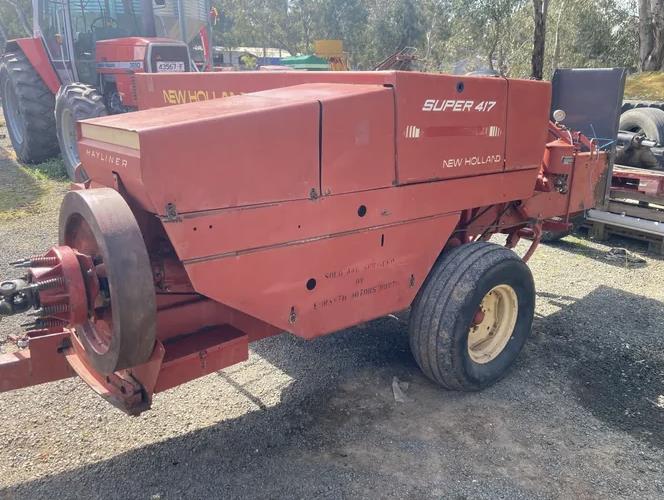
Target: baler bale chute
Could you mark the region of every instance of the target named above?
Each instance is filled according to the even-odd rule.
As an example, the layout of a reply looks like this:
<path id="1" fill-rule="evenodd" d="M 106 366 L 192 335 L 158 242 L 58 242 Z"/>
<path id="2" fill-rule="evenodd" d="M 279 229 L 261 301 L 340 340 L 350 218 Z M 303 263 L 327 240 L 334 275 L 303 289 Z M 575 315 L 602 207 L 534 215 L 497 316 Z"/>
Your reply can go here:
<path id="1" fill-rule="evenodd" d="M 611 156 L 580 133 L 550 119 L 551 84 L 545 82 L 393 72 L 323 74 L 312 84 L 309 75 L 294 72 L 280 75 L 273 89 L 80 122 L 78 151 L 89 179 L 65 196 L 60 213 L 60 242 L 45 254 L 15 263 L 26 275 L 1 285 L 0 316 L 30 312 L 34 317 L 24 337 L 29 347 L 0 356 L 0 390 L 7 391 L 77 374 L 96 391 L 130 415 L 149 409 L 154 394 L 247 359 L 249 343 L 285 331 L 308 340 L 412 307 L 409 334 L 414 358 L 427 376 L 450 390 L 479 390 L 499 380 L 512 365 L 530 333 L 536 291 L 526 262 L 536 249 L 544 229 L 570 227 L 570 217 L 594 206 L 603 195 Z M 531 239 L 530 248 L 521 259 L 512 250 L 522 237 Z M 507 235 L 506 247 L 487 242 L 497 232 Z"/>

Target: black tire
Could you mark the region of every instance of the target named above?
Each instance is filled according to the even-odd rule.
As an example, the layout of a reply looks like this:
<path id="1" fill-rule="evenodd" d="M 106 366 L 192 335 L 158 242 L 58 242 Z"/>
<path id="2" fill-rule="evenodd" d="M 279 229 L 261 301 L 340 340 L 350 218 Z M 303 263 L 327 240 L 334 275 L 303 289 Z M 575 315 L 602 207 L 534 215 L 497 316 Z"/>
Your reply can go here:
<path id="1" fill-rule="evenodd" d="M 462 245 L 444 254 L 435 265 L 413 303 L 409 328 L 410 344 L 415 360 L 427 377 L 450 390 L 473 391 L 481 390 L 502 378 L 510 369 L 530 334 L 535 307 L 535 288 L 531 272 L 525 263 L 513 252 L 501 246 L 483 242 Z M 517 304 L 514 327 L 501 350 L 497 350 L 495 357 L 485 362 L 477 362 L 472 356 L 469 347 L 469 332 L 484 297 L 501 284 L 513 290 Z"/>
<path id="2" fill-rule="evenodd" d="M 67 173 L 72 180 L 83 180 L 75 178 L 75 170 L 80 160 L 76 146 L 76 121 L 103 116 L 108 114 L 102 95 L 92 86 L 81 83 L 74 83 L 61 87 L 55 99 L 55 118 L 57 126 L 57 139 Z"/>
<path id="3" fill-rule="evenodd" d="M 2 99 L 4 116 L 11 142 L 19 161 L 26 163 L 40 163 L 58 154 L 58 145 L 55 131 L 54 108 L 54 96 L 22 52 L 16 51 L 5 53 L 0 64 L 0 95 Z"/>
<path id="4" fill-rule="evenodd" d="M 659 144 L 664 144 L 664 113 L 661 109 L 644 107 L 632 109 L 625 112 L 621 115 L 619 129 L 625 131 L 642 133 L 649 139 L 655 141 Z M 618 156 L 617 160 L 621 163 L 638 167 L 651 168 L 662 168 L 661 163 L 653 153 L 644 147 L 637 150 L 629 152 Z"/>

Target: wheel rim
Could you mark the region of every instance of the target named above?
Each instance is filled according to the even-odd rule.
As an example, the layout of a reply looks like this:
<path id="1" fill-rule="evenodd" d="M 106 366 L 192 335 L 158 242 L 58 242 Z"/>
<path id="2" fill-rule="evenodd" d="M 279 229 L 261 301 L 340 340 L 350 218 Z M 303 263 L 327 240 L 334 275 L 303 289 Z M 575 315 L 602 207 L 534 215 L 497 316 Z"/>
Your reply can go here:
<path id="1" fill-rule="evenodd" d="M 76 166 L 79 162 L 79 157 L 77 147 L 76 121 L 73 116 L 72 112 L 68 109 L 63 109 L 61 116 L 60 130 L 61 132 L 63 145 L 63 149 L 62 153 L 66 156 L 67 163 L 72 166 Z"/>
<path id="2" fill-rule="evenodd" d="M 490 362 L 500 355 L 509 341 L 516 325 L 518 312 L 518 299 L 515 291 L 511 286 L 502 284 L 493 288 L 483 298 L 473 320 L 468 336 L 468 353 L 473 361 L 480 364 L 485 364 Z"/>
<path id="3" fill-rule="evenodd" d="M 13 138 L 18 144 L 22 144 L 24 141 L 23 129 L 24 125 L 24 120 L 19 108 L 17 100 L 18 100 L 13 86 L 8 78 L 6 79 L 4 92 L 5 100 L 4 104 L 7 121 L 7 125 Z"/>

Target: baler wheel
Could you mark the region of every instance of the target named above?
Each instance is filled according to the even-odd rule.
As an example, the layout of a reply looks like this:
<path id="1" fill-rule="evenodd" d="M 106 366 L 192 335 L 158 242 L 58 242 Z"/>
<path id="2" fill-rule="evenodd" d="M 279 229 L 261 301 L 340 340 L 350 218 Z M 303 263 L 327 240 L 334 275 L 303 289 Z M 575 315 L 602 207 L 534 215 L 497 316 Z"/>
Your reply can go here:
<path id="1" fill-rule="evenodd" d="M 534 313 L 535 291 L 532 275 L 526 264 L 513 252 L 501 246 L 484 242 L 479 242 L 460 246 L 442 255 L 434 267 L 413 304 L 409 330 L 411 350 L 418 364 L 426 376 L 446 388 L 451 390 L 474 391 L 482 389 L 496 382 L 506 374 L 521 350 L 530 333 Z"/>
<path id="2" fill-rule="evenodd" d="M 99 278 L 100 292 L 89 308 L 89 319 L 83 324 L 75 325 L 75 333 L 85 350 L 86 355 L 91 365 L 102 374 L 108 374 L 147 362 L 153 350 L 156 336 L 156 299 L 150 261 L 140 229 L 130 208 L 119 193 L 109 188 L 69 191 L 64 198 L 60 211 L 60 244 L 69 246 L 81 253 L 92 257 Z"/>

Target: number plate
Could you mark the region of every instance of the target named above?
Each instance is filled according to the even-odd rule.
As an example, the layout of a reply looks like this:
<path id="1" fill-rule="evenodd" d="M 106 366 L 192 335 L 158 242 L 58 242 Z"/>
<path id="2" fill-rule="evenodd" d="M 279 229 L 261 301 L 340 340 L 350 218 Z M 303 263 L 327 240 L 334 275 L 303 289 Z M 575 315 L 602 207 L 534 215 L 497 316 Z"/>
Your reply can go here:
<path id="1" fill-rule="evenodd" d="M 185 72 L 185 63 L 181 61 L 157 61 L 156 68 L 157 72 Z"/>

